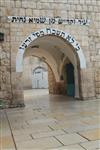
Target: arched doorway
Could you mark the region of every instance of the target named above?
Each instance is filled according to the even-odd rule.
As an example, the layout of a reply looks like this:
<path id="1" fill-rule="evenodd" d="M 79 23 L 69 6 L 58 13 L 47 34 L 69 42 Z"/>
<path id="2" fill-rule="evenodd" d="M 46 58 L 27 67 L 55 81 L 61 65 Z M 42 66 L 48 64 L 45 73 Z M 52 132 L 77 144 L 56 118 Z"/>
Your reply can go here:
<path id="1" fill-rule="evenodd" d="M 48 71 L 46 70 L 47 69 L 40 66 L 39 66 L 33 70 L 32 73 L 32 88 L 35 89 L 48 89 Z"/>
<path id="2" fill-rule="evenodd" d="M 75 97 L 75 73 L 73 64 L 67 59 L 69 58 L 67 58 L 62 67 L 62 71 L 60 72 L 62 72 L 61 76 L 61 80 L 63 80 L 65 85 L 65 95 Z"/>
<path id="3" fill-rule="evenodd" d="M 68 63 L 68 65 L 67 63 L 65 67 L 66 67 L 67 83 L 67 95 L 69 96 L 73 96 L 74 98 L 75 94 L 75 85 L 74 72 L 74 65 L 73 67 L 72 63 Z"/>
<path id="4" fill-rule="evenodd" d="M 50 66 L 55 76 L 56 81 L 55 85 L 56 89 L 60 89 L 62 82 L 60 68 L 61 67 L 65 58 L 68 57 L 68 58 L 74 69 L 73 70 L 74 81 L 73 86 L 75 90 L 74 91 L 72 95 L 76 97 L 76 98 L 80 98 L 80 89 L 79 74 L 80 69 L 82 69 L 86 68 L 86 61 L 83 53 L 82 50 L 76 40 L 69 34 L 57 29 L 47 28 L 36 32 L 34 32 L 27 37 L 26 39 L 21 45 L 18 52 L 16 62 L 16 72 L 23 72 L 23 60 L 24 56 L 30 55 L 34 55 L 45 59 L 45 60 Z M 70 79 L 66 79 L 68 80 L 69 83 L 70 81 Z M 70 69 L 67 69 L 67 73 L 68 71 Z M 71 87 L 71 85 L 68 86 Z"/>

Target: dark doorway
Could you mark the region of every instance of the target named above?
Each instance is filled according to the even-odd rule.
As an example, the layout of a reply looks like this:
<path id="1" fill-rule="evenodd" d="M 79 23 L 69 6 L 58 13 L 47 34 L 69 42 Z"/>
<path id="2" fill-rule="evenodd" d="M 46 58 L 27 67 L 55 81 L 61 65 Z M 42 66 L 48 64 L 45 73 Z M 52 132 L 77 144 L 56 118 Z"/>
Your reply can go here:
<path id="1" fill-rule="evenodd" d="M 69 96 L 73 96 L 74 98 L 75 94 L 75 86 L 74 73 L 74 67 L 71 63 L 67 63 L 69 64 L 66 64 L 66 68 L 67 82 L 67 95 Z"/>

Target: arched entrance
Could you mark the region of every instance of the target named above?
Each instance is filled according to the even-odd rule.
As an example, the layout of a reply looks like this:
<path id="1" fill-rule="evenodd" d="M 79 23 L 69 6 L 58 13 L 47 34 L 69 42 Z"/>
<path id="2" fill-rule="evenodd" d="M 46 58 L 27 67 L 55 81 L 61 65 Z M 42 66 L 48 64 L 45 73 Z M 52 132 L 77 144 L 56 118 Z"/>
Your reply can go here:
<path id="1" fill-rule="evenodd" d="M 67 58 L 70 60 L 70 67 L 66 66 L 67 71 L 67 75 L 68 77 L 70 73 L 70 69 L 71 70 L 72 78 L 74 78 L 74 79 L 73 83 L 67 76 L 68 83 L 67 89 L 68 88 L 67 92 L 72 86 L 74 90 L 72 95 L 71 93 L 71 96 L 75 96 L 76 98 L 80 98 L 80 88 L 79 75 L 80 69 L 82 69 L 86 68 L 86 61 L 83 53 L 77 41 L 69 34 L 63 31 L 57 29 L 47 28 L 46 29 L 42 29 L 42 30 L 31 33 L 22 43 L 19 48 L 16 61 L 16 72 L 19 73 L 23 72 L 23 58 L 28 55 L 34 55 L 44 59 L 50 66 L 55 76 L 56 82 L 55 86 L 59 89 L 64 85 L 61 78 L 62 72 L 61 73 L 61 68 L 63 65 L 65 59 Z M 71 67 L 72 64 L 73 67 Z"/>
<path id="2" fill-rule="evenodd" d="M 35 68 L 32 72 L 32 88 L 35 89 L 48 89 L 48 70 L 47 72 L 46 68 L 39 66 Z"/>
<path id="3" fill-rule="evenodd" d="M 74 98 L 75 94 L 75 85 L 74 72 L 74 65 L 73 67 L 72 63 L 68 63 L 68 65 L 67 63 L 65 67 L 66 67 L 67 83 L 67 95 L 69 96 L 73 96 Z"/>

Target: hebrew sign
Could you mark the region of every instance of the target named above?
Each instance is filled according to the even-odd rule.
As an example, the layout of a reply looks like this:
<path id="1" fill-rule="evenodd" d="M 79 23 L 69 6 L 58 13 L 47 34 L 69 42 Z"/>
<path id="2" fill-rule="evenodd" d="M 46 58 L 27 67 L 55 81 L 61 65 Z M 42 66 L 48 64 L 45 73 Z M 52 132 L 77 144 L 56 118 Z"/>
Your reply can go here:
<path id="1" fill-rule="evenodd" d="M 23 51 L 28 47 L 31 42 L 39 37 L 41 37 L 47 35 L 54 35 L 62 38 L 66 40 L 65 41 L 69 42 L 75 49 L 77 51 L 81 50 L 80 49 L 80 46 L 73 36 L 71 35 L 70 34 L 58 29 L 48 28 L 44 29 L 42 29 L 39 31 L 34 32 L 30 34 L 20 46 L 19 48 L 22 52 Z"/>
<path id="2" fill-rule="evenodd" d="M 59 18 L 53 17 L 55 18 L 43 17 L 31 17 L 17 16 L 8 16 L 8 22 L 17 23 L 28 23 L 32 24 L 30 23 L 37 24 L 49 24 L 49 25 L 53 24 L 57 24 L 62 25 L 60 24 L 69 25 L 89 25 L 90 24 L 90 20 L 86 19 L 65 19 L 58 17 Z"/>
<path id="3" fill-rule="evenodd" d="M 80 67 L 82 68 L 86 68 L 86 61 L 82 50 L 79 44 L 75 39 L 73 36 L 68 33 L 58 29 L 49 28 L 45 28 L 35 32 L 33 32 L 23 41 L 19 47 L 19 48 L 16 61 L 16 71 L 18 72 L 22 72 L 23 68 L 23 56 L 26 49 L 33 41 L 39 38 L 47 35 L 52 36 L 58 36 L 60 38 L 64 39 L 66 43 L 67 42 L 70 43 L 74 48 L 75 52 L 78 54 L 80 62 Z"/>

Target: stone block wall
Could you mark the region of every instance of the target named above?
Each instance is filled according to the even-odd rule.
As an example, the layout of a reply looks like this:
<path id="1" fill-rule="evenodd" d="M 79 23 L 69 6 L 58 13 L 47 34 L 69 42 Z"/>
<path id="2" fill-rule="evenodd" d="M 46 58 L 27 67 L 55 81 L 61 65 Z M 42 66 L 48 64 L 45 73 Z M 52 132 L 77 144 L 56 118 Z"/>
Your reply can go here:
<path id="1" fill-rule="evenodd" d="M 0 32 L 4 33 L 5 38 L 4 42 L 0 43 L 0 98 L 10 101 L 13 99 L 17 87 L 16 83 L 14 79 L 15 78 L 17 79 L 16 75 L 14 75 L 16 71 L 15 67 L 16 65 L 16 57 L 18 50 L 19 46 L 21 43 L 31 32 L 48 27 L 61 29 L 62 30 L 69 33 L 74 36 L 77 41 L 79 42 L 85 56 L 86 60 L 87 66 L 86 70 L 82 70 L 80 71 L 81 77 L 81 83 L 83 95 L 83 97 L 89 98 L 90 97 L 100 97 L 100 89 L 99 85 L 100 79 L 99 80 L 100 75 L 100 71 L 99 73 L 100 67 L 100 1 L 98 0 L 61 0 L 63 1 L 57 0 L 39 0 L 41 1 L 35 0 L 36 1 L 30 0 L 0 0 Z M 31 16 L 36 17 L 40 16 L 55 17 L 59 16 L 62 18 L 79 18 L 90 19 L 90 22 L 91 21 L 89 26 L 71 25 L 48 25 L 40 24 L 42 25 L 36 24 L 26 24 L 20 23 L 22 24 L 14 23 L 8 23 L 7 18 L 7 16 Z M 87 85 L 88 87 L 89 92 L 87 92 Z M 20 81 L 18 85 L 21 85 Z M 87 84 L 86 80 L 87 82 L 88 80 L 88 85 Z M 21 98 L 23 97 L 22 95 Z"/>
<path id="2" fill-rule="evenodd" d="M 56 93 L 56 91 L 55 87 L 56 81 L 53 73 L 50 67 L 48 67 L 48 77 L 49 89 L 49 93 L 52 94 Z"/>
<path id="3" fill-rule="evenodd" d="M 48 67 L 48 78 L 49 88 L 49 92 L 50 94 L 54 94 L 58 95 L 56 94 L 61 95 L 59 94 L 63 95 L 61 94 L 65 95 L 66 94 L 65 87 L 65 83 L 63 81 L 57 82 L 56 83 L 55 77 L 50 67 Z"/>
<path id="4" fill-rule="evenodd" d="M 0 24 L 1 25 L 0 32 L 3 33 L 4 33 L 5 37 L 4 36 L 4 41 L 0 42 L 0 99 L 6 102 L 7 105 L 9 105 L 12 99 L 12 92 L 11 77 L 11 58 L 10 45 L 11 47 L 9 40 L 10 42 L 9 36 L 10 38 L 9 33 L 10 35 L 9 31 L 10 27 L 9 29 L 9 24 Z"/>
<path id="5" fill-rule="evenodd" d="M 100 69 L 98 70 L 96 70 L 95 75 L 95 86 L 96 88 L 95 87 L 96 91 L 96 97 L 99 98 L 100 98 Z"/>
<path id="6" fill-rule="evenodd" d="M 88 99 L 92 99 L 96 97 L 95 88 L 94 73 L 94 71 L 90 68 L 86 69 L 83 69 L 81 72 L 81 89 L 82 91 L 81 92 L 82 96 L 81 94 L 82 98 L 83 99 L 87 99 L 88 96 Z"/>

